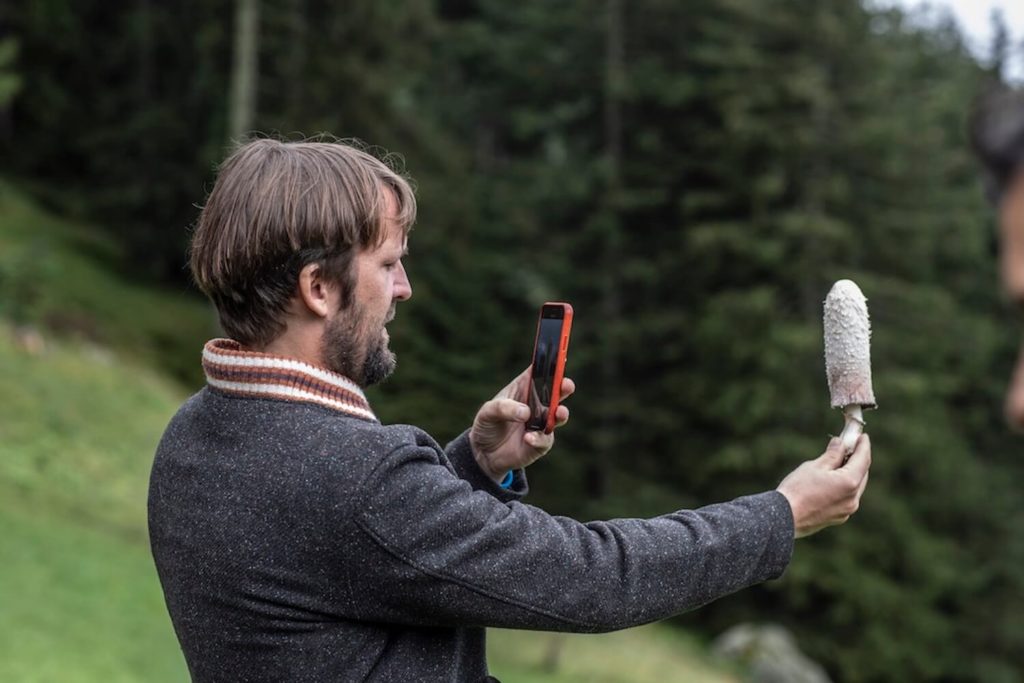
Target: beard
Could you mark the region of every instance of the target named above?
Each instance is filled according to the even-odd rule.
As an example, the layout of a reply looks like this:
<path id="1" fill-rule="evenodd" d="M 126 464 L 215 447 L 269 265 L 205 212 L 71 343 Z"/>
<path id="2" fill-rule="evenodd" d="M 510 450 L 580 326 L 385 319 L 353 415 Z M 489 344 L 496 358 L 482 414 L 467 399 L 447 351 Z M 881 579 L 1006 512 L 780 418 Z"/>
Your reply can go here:
<path id="1" fill-rule="evenodd" d="M 354 301 L 344 313 L 327 322 L 322 343 L 322 353 L 327 368 L 350 379 L 362 388 L 382 382 L 393 373 L 397 365 L 396 355 L 387 347 L 388 342 L 383 325 L 394 317 L 395 308 L 392 306 L 385 320 L 378 322 L 368 321 L 366 311 Z"/>

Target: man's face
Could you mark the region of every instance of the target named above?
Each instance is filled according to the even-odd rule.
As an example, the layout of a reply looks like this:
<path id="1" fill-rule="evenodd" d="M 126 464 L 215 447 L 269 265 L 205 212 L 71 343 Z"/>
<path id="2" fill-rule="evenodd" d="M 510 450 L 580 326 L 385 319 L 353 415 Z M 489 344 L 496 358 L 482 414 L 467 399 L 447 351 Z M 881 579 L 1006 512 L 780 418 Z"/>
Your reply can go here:
<path id="1" fill-rule="evenodd" d="M 1007 188 L 1000 204 L 1000 270 L 1003 289 L 1020 310 L 1024 311 L 1024 171 L 1021 171 Z M 1022 348 L 1007 393 L 1005 407 L 1006 416 L 1010 425 L 1018 429 L 1024 429 L 1024 348 Z"/>
<path id="2" fill-rule="evenodd" d="M 361 250 L 355 255 L 352 265 L 355 287 L 350 306 L 341 310 L 327 321 L 323 338 L 323 356 L 328 368 L 345 376 L 364 387 L 381 382 L 393 372 L 396 366 L 396 356 L 388 347 L 389 336 L 385 326 L 394 317 L 396 303 L 411 298 L 412 290 L 401 260 L 407 253 L 407 238 L 393 219 L 387 218 L 386 223 L 386 239 L 380 247 Z M 395 216 L 394 197 L 387 193 L 389 199 L 388 216 Z"/>

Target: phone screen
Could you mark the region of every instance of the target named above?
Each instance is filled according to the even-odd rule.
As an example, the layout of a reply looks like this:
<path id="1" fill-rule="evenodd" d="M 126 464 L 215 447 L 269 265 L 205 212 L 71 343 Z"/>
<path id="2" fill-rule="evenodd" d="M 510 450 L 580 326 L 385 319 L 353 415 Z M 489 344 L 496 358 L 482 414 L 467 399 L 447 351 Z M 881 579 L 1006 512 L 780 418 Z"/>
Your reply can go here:
<path id="1" fill-rule="evenodd" d="M 564 321 L 564 309 L 560 306 L 544 306 L 542 308 L 532 367 L 532 374 L 528 399 L 532 417 L 527 424 L 527 430 L 544 430 L 554 390 L 554 382 Z"/>

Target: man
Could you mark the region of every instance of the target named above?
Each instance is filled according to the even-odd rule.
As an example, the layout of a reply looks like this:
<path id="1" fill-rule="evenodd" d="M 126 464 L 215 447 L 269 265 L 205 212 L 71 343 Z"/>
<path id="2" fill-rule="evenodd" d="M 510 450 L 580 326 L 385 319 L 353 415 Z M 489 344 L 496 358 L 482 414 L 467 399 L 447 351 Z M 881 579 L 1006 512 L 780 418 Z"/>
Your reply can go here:
<path id="1" fill-rule="evenodd" d="M 149 501 L 150 539 L 170 615 L 195 681 L 486 681 L 484 626 L 588 632 L 620 629 L 667 617 L 782 573 L 790 560 L 794 538 L 843 521 L 854 512 L 867 481 L 871 445 L 864 436 L 846 465 L 838 443 L 788 476 L 777 490 L 652 519 L 581 523 L 520 503 L 528 488 L 523 469 L 550 450 L 554 436 L 525 431 L 527 371 L 480 408 L 470 429 L 444 448 L 415 426 L 379 424 L 361 389 L 385 378 L 396 367 L 386 326 L 412 291 L 403 263 L 416 204 L 408 183 L 379 160 L 349 145 L 258 140 L 242 146 L 223 163 L 194 235 L 190 262 L 197 282 L 214 303 L 230 340 L 211 340 L 202 352 L 208 385 L 185 403 L 168 427 L 154 460 Z M 569 409 L 559 406 L 556 421 L 565 424 Z M 575 390 L 567 378 L 562 394 Z"/>
<path id="2" fill-rule="evenodd" d="M 1011 300 L 1024 309 L 1024 92 L 1005 89 L 991 92 L 979 102 L 972 123 L 972 142 L 986 172 L 986 190 L 999 210 L 1000 272 L 1003 288 Z M 1005 413 L 1010 426 L 1024 430 L 1024 350 L 1023 348 L 1006 394 Z"/>

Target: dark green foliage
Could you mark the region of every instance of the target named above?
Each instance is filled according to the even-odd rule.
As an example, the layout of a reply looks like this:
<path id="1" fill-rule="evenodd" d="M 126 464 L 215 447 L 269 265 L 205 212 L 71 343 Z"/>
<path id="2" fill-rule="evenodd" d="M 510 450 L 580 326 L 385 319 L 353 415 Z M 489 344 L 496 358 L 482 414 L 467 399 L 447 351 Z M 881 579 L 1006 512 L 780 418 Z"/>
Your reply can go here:
<path id="1" fill-rule="evenodd" d="M 818 455 L 842 418 L 828 407 L 821 343 L 821 302 L 834 279 L 853 278 L 867 294 L 874 323 L 873 358 L 880 411 L 868 415 L 876 459 L 862 511 L 846 526 L 798 543 L 794 563 L 782 581 L 744 592 L 683 618 L 711 635 L 740 620 L 779 620 L 795 630 L 804 648 L 842 681 L 1016 681 L 1024 664 L 1024 517 L 1018 502 L 1024 471 L 998 414 L 1018 335 L 997 294 L 991 209 L 984 205 L 964 130 L 970 103 L 994 72 L 974 63 L 953 26 L 915 27 L 899 11 L 871 12 L 847 0 L 757 2 L 753 0 L 567 0 L 410 0 L 403 3 L 282 1 L 263 3 L 257 128 L 286 135 L 328 132 L 400 151 L 418 181 L 421 210 L 407 265 L 415 292 L 391 328 L 401 370 L 372 396 L 384 420 L 419 423 L 443 440 L 466 426 L 477 406 L 527 365 L 538 304 L 549 299 L 572 301 L 577 314 L 569 369 L 581 389 L 555 452 L 531 471 L 535 500 L 553 511 L 592 517 L 648 515 L 770 488 L 800 461 Z M 224 145 L 232 8 L 228 2 L 179 8 L 146 1 L 118 13 L 101 3 L 51 0 L 9 12 L 21 52 L 9 69 L 23 78 L 0 141 L 6 171 L 36 183 L 66 205 L 102 218 L 125 240 L 136 263 L 181 277 L 186 231 Z"/>
<path id="2" fill-rule="evenodd" d="M 145 1 L 126 6 L 111 3 L 46 0 L 20 3 L 5 11 L 10 28 L 19 36 L 21 48 L 16 66 L 24 84 L 11 109 L 11 122 L 0 142 L 4 170 L 33 178 L 47 198 L 72 213 L 85 213 L 103 220 L 127 246 L 132 272 L 181 281 L 185 230 L 194 218 L 194 204 L 202 199 L 214 160 L 222 154 L 227 67 L 229 63 L 230 4 L 202 2 L 168 3 Z"/>
<path id="3" fill-rule="evenodd" d="M 603 22 L 596 5 L 478 2 L 451 24 L 468 88 L 460 103 L 479 124 L 477 164 L 497 195 L 526 200 L 503 207 L 526 241 L 551 247 L 523 261 L 558 297 L 573 301 L 578 317 L 571 368 L 582 392 L 556 455 L 536 468 L 537 497 L 557 510 L 597 516 L 646 514 L 678 504 L 698 504 L 773 486 L 793 465 L 818 454 L 842 420 L 828 408 L 821 349 L 821 302 L 833 280 L 852 276 L 867 292 L 875 322 L 874 358 L 881 411 L 870 416 L 877 463 L 864 509 L 848 527 L 802 543 L 784 582 L 736 596 L 686 618 L 715 632 L 740 619 L 777 619 L 796 629 L 807 649 L 843 680 L 1014 680 L 1022 575 L 1010 567 L 1023 549 L 1012 494 L 1020 481 L 1021 467 L 995 454 L 1014 448 L 999 420 L 999 395 L 1012 354 L 1013 328 L 1001 313 L 990 247 L 991 226 L 964 140 L 964 116 L 983 79 L 952 29 L 911 30 L 898 12 L 872 16 L 853 3 L 707 3 L 628 4 L 623 92 L 609 93 Z M 621 158 L 611 160 L 604 108 L 610 96 L 620 101 L 625 131 Z M 618 289 L 619 315 L 606 316 L 609 277 Z M 610 348 L 614 354 L 612 385 L 605 369 Z M 595 488 L 593 463 L 606 470 Z"/>
<path id="4" fill-rule="evenodd" d="M 2 38 L 0 42 L 0 108 L 5 107 L 21 88 L 21 80 L 18 74 L 13 71 L 11 67 L 18 53 L 18 42 L 11 38 Z"/>

